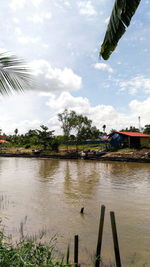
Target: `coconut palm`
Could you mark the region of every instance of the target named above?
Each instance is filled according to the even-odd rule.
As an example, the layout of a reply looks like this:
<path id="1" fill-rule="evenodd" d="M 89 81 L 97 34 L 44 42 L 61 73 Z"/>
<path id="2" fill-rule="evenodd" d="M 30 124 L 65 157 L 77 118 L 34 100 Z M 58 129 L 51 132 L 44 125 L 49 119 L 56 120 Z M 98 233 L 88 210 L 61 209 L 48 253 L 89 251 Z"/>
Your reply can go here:
<path id="1" fill-rule="evenodd" d="M 9 53 L 0 53 L 0 94 L 8 94 L 13 91 L 21 91 L 29 87 L 30 81 L 30 76 L 29 69 L 22 60 L 19 59 L 15 56 Z"/>
<path id="2" fill-rule="evenodd" d="M 131 24 L 130 23 L 132 17 L 136 11 L 137 8 L 141 0 L 115 0 L 115 2 L 110 18 L 106 32 L 103 43 L 102 43 L 101 47 L 100 56 L 102 56 L 103 59 L 107 60 L 115 49 L 119 40 L 125 32 L 127 27 Z"/>

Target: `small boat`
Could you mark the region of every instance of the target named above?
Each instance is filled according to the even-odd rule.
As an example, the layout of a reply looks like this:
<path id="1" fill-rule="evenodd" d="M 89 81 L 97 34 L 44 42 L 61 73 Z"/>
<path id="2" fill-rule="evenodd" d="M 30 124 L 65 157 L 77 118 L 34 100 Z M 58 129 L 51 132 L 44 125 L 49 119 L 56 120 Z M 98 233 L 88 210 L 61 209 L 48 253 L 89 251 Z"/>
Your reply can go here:
<path id="1" fill-rule="evenodd" d="M 102 156 L 106 154 L 106 151 L 93 151 L 95 150 L 89 151 L 90 150 L 86 151 L 82 151 L 81 156 L 82 158 L 86 160 L 87 159 L 98 159 Z"/>

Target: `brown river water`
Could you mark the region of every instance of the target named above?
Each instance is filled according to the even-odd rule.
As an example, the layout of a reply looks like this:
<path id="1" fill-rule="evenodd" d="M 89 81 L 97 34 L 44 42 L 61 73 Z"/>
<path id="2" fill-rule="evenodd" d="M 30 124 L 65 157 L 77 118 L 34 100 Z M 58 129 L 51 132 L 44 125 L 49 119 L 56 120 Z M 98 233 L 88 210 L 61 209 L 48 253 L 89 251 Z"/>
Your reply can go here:
<path id="1" fill-rule="evenodd" d="M 70 244 L 71 250 L 75 233 L 79 235 L 80 246 L 79 261 L 84 264 L 80 266 L 92 266 L 92 259 L 96 249 L 100 210 L 102 204 L 106 205 L 106 211 L 102 249 L 102 259 L 106 262 L 114 262 L 114 257 L 112 237 L 109 211 L 115 211 L 122 262 L 123 266 L 134 266 L 139 267 L 146 266 L 150 266 L 150 164 L 134 163 L 107 162 L 76 160 L 36 159 L 14 158 L 0 158 L 0 215 L 6 233 L 12 234 L 13 238 L 19 238 L 20 222 L 24 222 L 24 234 L 34 235 L 44 231 L 48 240 L 56 234 L 57 240 L 58 251 L 66 252 L 67 244 Z M 81 207 L 84 207 L 85 213 L 81 216 L 80 211 Z"/>

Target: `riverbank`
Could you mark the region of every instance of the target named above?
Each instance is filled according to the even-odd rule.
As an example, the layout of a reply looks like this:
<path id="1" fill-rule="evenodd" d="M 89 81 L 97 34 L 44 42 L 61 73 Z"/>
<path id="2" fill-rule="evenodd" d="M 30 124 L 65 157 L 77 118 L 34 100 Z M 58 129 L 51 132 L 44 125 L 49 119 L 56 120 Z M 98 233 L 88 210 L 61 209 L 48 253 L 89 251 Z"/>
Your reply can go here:
<path id="1" fill-rule="evenodd" d="M 142 149 L 144 150 L 138 150 L 127 152 L 119 152 L 121 151 L 115 152 L 107 152 L 103 155 L 99 157 L 94 157 L 93 159 L 92 155 L 88 160 L 110 161 L 129 162 L 150 163 L 150 150 L 146 149 Z M 74 151 L 67 151 L 69 152 L 63 151 L 52 153 L 45 153 L 47 152 L 36 153 L 29 151 L 24 152 L 18 151 L 15 153 L 16 152 L 11 153 L 7 152 L 2 152 L 0 153 L 0 157 L 14 157 L 33 158 L 45 158 L 64 159 L 80 159 L 82 158 L 81 154 Z"/>
<path id="2" fill-rule="evenodd" d="M 46 158 L 63 159 L 76 159 L 81 158 L 79 154 L 75 152 L 71 153 L 62 153 L 64 154 L 59 153 L 49 154 L 41 153 L 37 154 L 29 153 L 0 153 L 0 157 L 15 157 L 32 158 Z"/>
<path id="3" fill-rule="evenodd" d="M 146 150 L 136 150 L 132 152 L 109 152 L 104 155 L 99 159 L 102 161 L 111 161 L 128 162 L 133 162 L 146 163 L 150 163 L 150 151 L 145 149 Z"/>

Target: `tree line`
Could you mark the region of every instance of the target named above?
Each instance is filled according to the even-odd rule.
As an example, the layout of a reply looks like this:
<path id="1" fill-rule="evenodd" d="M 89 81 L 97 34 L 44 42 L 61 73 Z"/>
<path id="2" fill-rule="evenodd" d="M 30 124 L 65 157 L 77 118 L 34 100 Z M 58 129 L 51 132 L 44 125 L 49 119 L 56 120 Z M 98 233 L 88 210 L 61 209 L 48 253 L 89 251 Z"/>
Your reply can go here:
<path id="1" fill-rule="evenodd" d="M 9 142 L 9 144 L 15 147 L 21 147 L 28 148 L 35 147 L 40 148 L 44 150 L 55 150 L 57 151 L 60 144 L 64 144 L 68 146 L 69 141 L 73 141 L 77 146 L 81 144 L 83 140 L 90 139 L 94 140 L 98 139 L 102 136 L 106 135 L 106 125 L 102 125 L 102 132 L 97 127 L 92 125 L 92 120 L 82 114 L 78 114 L 72 110 L 70 111 L 66 109 L 63 112 L 58 114 L 58 120 L 62 129 L 63 133 L 62 135 L 55 135 L 55 130 L 50 130 L 46 125 L 41 125 L 39 129 L 31 129 L 24 134 L 19 134 L 19 130 L 15 129 L 13 134 L 10 135 L 2 134 L 2 130 L 0 128 L 0 133 L 1 137 Z M 130 128 L 121 129 L 120 131 L 139 132 L 139 129 L 133 126 L 128 127 Z M 143 133 L 150 134 L 150 124 L 146 124 L 143 130 Z M 113 128 L 109 134 L 117 131 Z"/>

